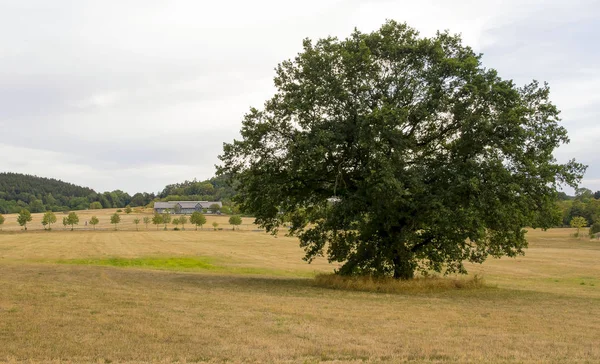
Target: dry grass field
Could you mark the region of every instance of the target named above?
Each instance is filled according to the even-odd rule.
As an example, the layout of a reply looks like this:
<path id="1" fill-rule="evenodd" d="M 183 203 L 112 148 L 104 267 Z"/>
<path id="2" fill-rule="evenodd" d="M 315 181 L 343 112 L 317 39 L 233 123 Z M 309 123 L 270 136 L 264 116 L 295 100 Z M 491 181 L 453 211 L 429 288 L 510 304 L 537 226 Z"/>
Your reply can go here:
<path id="1" fill-rule="evenodd" d="M 85 223 L 90 221 L 91 217 L 96 216 L 99 220 L 99 224 L 94 228 L 97 230 L 114 230 L 115 226 L 110 223 L 110 217 L 119 209 L 104 209 L 100 210 L 91 210 L 75 211 L 79 217 L 80 223 L 74 226 L 74 230 L 94 230 L 93 226 Z M 146 230 L 146 226 L 143 223 L 143 217 L 153 218 L 153 210 L 148 208 L 134 208 L 132 214 L 127 214 L 123 211 L 118 213 L 121 218 L 121 222 L 117 226 L 117 230 L 128 230 L 132 231 L 141 230 Z M 206 214 L 207 222 L 202 228 L 206 230 L 213 230 L 212 222 L 216 222 L 219 224 L 217 228 L 228 229 L 233 229 L 228 221 L 230 216 Z M 4 224 L 0 226 L 1 231 L 22 231 L 23 229 L 17 222 L 17 214 L 8 214 L 4 215 L 6 220 Z M 43 213 L 33 213 L 31 222 L 27 224 L 28 231 L 33 231 L 44 230 L 42 223 Z M 71 226 L 64 227 L 61 220 L 69 214 L 60 212 L 56 212 L 57 222 L 52 227 L 53 230 L 71 230 Z M 252 224 L 253 218 L 242 218 L 242 224 L 235 229 L 248 230 L 258 228 Z M 193 230 L 197 227 L 188 222 L 185 226 L 185 230 Z M 156 226 L 151 223 L 148 226 L 148 230 L 157 230 Z M 141 220 L 137 228 L 134 223 L 135 217 Z M 167 227 L 172 230 L 175 226 L 171 223 Z M 174 219 L 178 215 L 172 215 Z M 179 225 L 180 230 L 183 226 Z M 162 224 L 159 228 L 163 228 Z"/>
<path id="2" fill-rule="evenodd" d="M 94 211 L 104 224 L 101 231 L 64 231 L 62 226 L 44 232 L 36 215 L 28 232 L 21 232 L 10 215 L 0 235 L 0 362 L 88 362 L 92 363 L 143 362 L 288 362 L 292 363 L 341 362 L 579 362 L 600 363 L 600 242 L 572 238 L 570 229 L 529 232 L 530 246 L 525 257 L 487 261 L 484 265 L 469 266 L 470 271 L 484 277 L 486 286 L 475 289 L 436 289 L 424 292 L 408 291 L 393 294 L 322 288 L 311 278 L 317 273 L 331 272 L 334 267 L 322 259 L 308 265 L 301 260 L 303 253 L 295 239 L 267 235 L 248 225 L 241 231 L 194 230 L 188 225 L 185 231 L 157 231 L 153 228 L 136 232 L 127 215 L 116 233 L 107 222 L 110 211 Z M 228 217 L 219 217 L 224 228 Z"/>

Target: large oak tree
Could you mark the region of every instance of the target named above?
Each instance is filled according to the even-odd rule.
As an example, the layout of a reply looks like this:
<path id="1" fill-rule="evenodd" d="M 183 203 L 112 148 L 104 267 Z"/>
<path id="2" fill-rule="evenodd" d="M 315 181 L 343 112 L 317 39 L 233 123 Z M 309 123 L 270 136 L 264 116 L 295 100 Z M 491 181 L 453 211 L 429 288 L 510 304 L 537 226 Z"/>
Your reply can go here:
<path id="1" fill-rule="evenodd" d="M 490 255 L 496 257 L 521 255 L 527 244 L 524 226 L 547 228 L 555 222 L 556 187 L 561 184 L 576 186 L 586 168 L 574 161 L 560 165 L 553 156 L 554 149 L 568 141 L 566 130 L 559 125 L 559 112 L 549 99 L 549 87 L 536 82 L 520 87 L 499 77 L 496 71 L 482 66 L 481 56 L 463 44 L 460 37 L 445 32 L 426 39 L 406 25 L 390 21 L 373 33 L 366 34 L 356 31 L 346 39 L 327 38 L 314 42 L 305 39 L 302 52 L 277 67 L 275 81 L 277 91 L 261 110 L 253 108 L 244 118 L 240 139 L 224 146 L 219 173 L 230 177 L 236 183 L 241 209 L 255 214 L 257 223 L 275 233 L 282 224 L 290 223 L 289 234 L 298 236 L 308 261 L 325 253 L 330 261 L 343 263 L 338 273 L 347 275 L 360 274 L 388 275 L 404 279 L 412 278 L 416 271 L 465 272 L 463 261 L 482 262 Z"/>

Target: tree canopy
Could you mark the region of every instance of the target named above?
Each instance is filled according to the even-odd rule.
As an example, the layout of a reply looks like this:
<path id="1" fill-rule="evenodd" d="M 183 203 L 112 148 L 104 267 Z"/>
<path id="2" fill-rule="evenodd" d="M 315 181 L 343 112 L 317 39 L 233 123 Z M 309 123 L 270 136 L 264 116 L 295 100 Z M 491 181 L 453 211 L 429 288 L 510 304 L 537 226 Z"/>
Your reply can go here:
<path id="1" fill-rule="evenodd" d="M 570 221 L 570 225 L 572 228 L 576 228 L 577 230 L 576 236 L 579 237 L 580 237 L 580 229 L 586 226 L 587 224 L 587 222 L 585 218 L 580 216 L 576 216 Z"/>
<path id="2" fill-rule="evenodd" d="M 241 225 L 242 224 L 242 220 L 240 216 L 236 215 L 231 215 L 229 219 L 229 224 L 232 225 L 233 229 L 234 230 L 235 230 L 235 226 Z"/>
<path id="3" fill-rule="evenodd" d="M 152 222 L 155 226 L 156 225 L 158 231 L 158 229 L 159 225 L 163 224 L 163 216 L 157 213 L 156 213 L 153 215 Z"/>
<path id="4" fill-rule="evenodd" d="M 136 232 L 138 229 L 138 225 L 141 221 L 141 219 L 136 217 L 136 218 L 133 219 L 133 223 L 134 223 L 136 227 Z"/>
<path id="5" fill-rule="evenodd" d="M 115 225 L 115 230 L 117 230 L 117 227 L 118 225 L 121 221 L 120 215 L 117 213 L 113 213 L 115 214 L 111 215 L 110 222 Z"/>
<path id="6" fill-rule="evenodd" d="M 99 222 L 99 219 L 95 216 L 92 216 L 89 222 L 93 227 L 94 231 L 96 226 Z"/>
<path id="7" fill-rule="evenodd" d="M 74 225 L 78 224 L 79 223 L 79 219 L 78 215 L 74 212 L 70 212 L 67 217 L 67 222 L 70 226 L 71 224 L 71 230 L 74 230 Z"/>
<path id="8" fill-rule="evenodd" d="M 289 224 L 289 234 L 298 236 L 308 261 L 325 254 L 330 261 L 344 263 L 337 273 L 346 275 L 361 274 L 386 275 L 406 279 L 413 277 L 415 272 L 466 272 L 463 261 L 482 262 L 490 255 L 496 257 L 522 254 L 527 245 L 524 226 L 546 228 L 556 223 L 556 188 L 563 183 L 576 187 L 586 168 L 573 160 L 561 165 L 553 156 L 554 149 L 568 141 L 566 130 L 559 125 L 558 109 L 549 100 L 549 87 L 535 81 L 522 87 L 500 77 L 495 70 L 483 67 L 480 57 L 457 36 L 444 32 L 430 38 L 422 37 L 407 25 L 389 21 L 377 31 L 367 34 L 356 30 L 347 39 L 328 38 L 317 41 L 305 40 L 299 56 L 278 65 L 274 82 L 277 93 L 260 109 L 252 108 L 243 120 L 240 139 L 225 145 L 218 173 L 228 177 L 238 193 L 236 199 L 243 211 L 254 214 L 257 223 L 274 234 L 282 224 Z"/>
<path id="9" fill-rule="evenodd" d="M 187 216 L 183 215 L 185 216 L 180 216 L 179 218 L 179 222 L 182 226 L 182 230 L 185 230 L 185 224 L 188 223 L 188 219 Z"/>
<path id="10" fill-rule="evenodd" d="M 26 209 L 22 209 L 19 213 L 17 217 L 17 221 L 20 226 L 23 226 L 26 231 L 27 229 L 27 223 L 31 221 L 32 221 L 32 216 L 30 212 Z"/>
<path id="11" fill-rule="evenodd" d="M 43 216 L 42 223 L 45 229 L 47 224 L 49 229 L 51 230 L 51 225 L 55 223 L 56 223 L 57 219 L 56 215 L 51 211 L 47 211 Z"/>
<path id="12" fill-rule="evenodd" d="M 192 213 L 190 217 L 190 222 L 195 225 L 196 225 L 196 231 L 198 226 L 202 227 L 206 222 L 206 217 L 201 213 L 197 211 L 196 211 Z"/>

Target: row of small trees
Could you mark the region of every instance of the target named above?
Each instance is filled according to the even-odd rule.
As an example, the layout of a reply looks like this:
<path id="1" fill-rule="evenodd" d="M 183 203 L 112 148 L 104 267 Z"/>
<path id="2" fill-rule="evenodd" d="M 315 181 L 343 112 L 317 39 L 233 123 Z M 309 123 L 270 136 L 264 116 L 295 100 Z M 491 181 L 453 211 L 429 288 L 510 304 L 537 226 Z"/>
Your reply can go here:
<path id="1" fill-rule="evenodd" d="M 169 212 L 162 214 L 155 213 L 152 218 L 146 216 L 141 219 L 137 217 L 133 220 L 137 230 L 139 224 L 143 222 L 147 228 L 150 223 L 155 224 L 158 230 L 160 225 L 164 225 L 164 230 L 167 230 L 167 226 L 170 222 L 175 225 L 175 230 L 179 230 L 179 225 L 182 225 L 182 229 L 185 229 L 185 224 L 190 223 L 194 224 L 197 230 L 199 225 L 201 229 L 206 222 L 204 214 L 197 212 L 192 213 L 189 218 L 185 215 L 180 216 L 173 219 Z M 17 217 L 17 223 L 27 231 L 27 224 L 32 221 L 32 216 L 29 210 L 22 208 Z M 42 224 L 45 229 L 51 229 L 51 226 L 57 222 L 57 218 L 53 211 L 47 211 L 42 218 Z M 79 224 L 79 216 L 74 212 L 70 212 L 68 216 L 64 217 L 62 222 L 65 227 L 71 226 L 71 230 L 74 230 L 74 226 Z M 242 221 L 240 216 L 234 215 L 229 218 L 229 222 L 235 231 L 236 226 L 241 225 Z M 121 221 L 121 217 L 118 213 L 114 213 L 110 218 L 111 224 L 115 225 L 115 230 L 117 230 L 118 225 Z M 94 231 L 96 226 L 100 221 L 96 216 L 92 216 L 89 222 L 93 227 Z M 218 222 L 213 222 L 211 226 L 216 230 L 218 226 Z M 0 215 L 0 227 L 5 220 L 4 216 Z"/>

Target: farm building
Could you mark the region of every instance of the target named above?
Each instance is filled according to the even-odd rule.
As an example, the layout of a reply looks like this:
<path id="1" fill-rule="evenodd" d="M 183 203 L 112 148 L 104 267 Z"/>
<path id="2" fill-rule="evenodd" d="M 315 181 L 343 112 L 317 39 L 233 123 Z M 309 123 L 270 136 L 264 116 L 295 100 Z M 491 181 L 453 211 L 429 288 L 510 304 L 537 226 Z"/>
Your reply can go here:
<path id="1" fill-rule="evenodd" d="M 177 214 L 190 214 L 197 211 L 202 212 L 204 211 L 208 213 L 217 213 L 217 211 L 212 211 L 210 206 L 215 205 L 222 207 L 222 203 L 219 201 L 172 201 L 168 202 L 154 202 L 154 212 L 162 214 L 167 210 L 172 213 Z"/>

